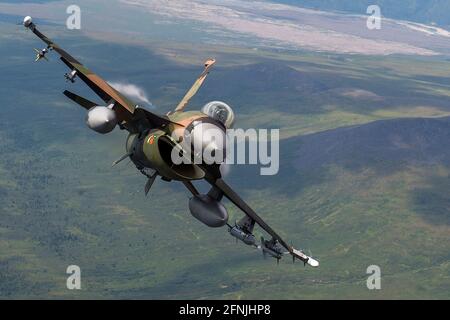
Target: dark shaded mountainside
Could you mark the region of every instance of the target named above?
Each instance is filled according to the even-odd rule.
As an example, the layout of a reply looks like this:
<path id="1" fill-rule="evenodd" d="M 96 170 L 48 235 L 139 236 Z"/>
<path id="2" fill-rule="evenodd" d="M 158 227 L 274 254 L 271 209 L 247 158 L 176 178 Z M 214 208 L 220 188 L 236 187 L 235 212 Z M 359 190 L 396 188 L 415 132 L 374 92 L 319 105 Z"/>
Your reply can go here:
<path id="1" fill-rule="evenodd" d="M 230 104 L 237 113 L 250 113 L 279 112 L 288 113 L 296 116 L 304 114 L 311 115 L 325 114 L 334 109 L 347 112 L 370 116 L 373 111 L 385 109 L 390 109 L 394 106 L 417 107 L 428 106 L 445 110 L 449 108 L 445 97 L 432 94 L 432 90 L 425 90 L 417 86 L 419 80 L 423 84 L 433 83 L 434 87 L 446 89 L 448 85 L 448 77 L 438 77 L 431 79 L 426 79 L 416 76 L 407 79 L 403 78 L 399 81 L 398 77 L 392 70 L 380 68 L 376 70 L 370 70 L 371 78 L 349 69 L 347 73 L 339 69 L 342 62 L 331 60 L 326 62 L 330 64 L 327 68 L 311 62 L 297 62 L 291 65 L 273 60 L 265 60 L 261 62 L 239 66 L 223 67 L 217 66 L 197 97 L 195 97 L 192 106 L 200 105 L 206 101 L 219 98 Z M 196 67 L 185 71 L 181 74 L 196 74 Z M 181 87 L 186 86 L 186 82 L 177 82 L 177 86 Z M 155 91 L 152 95 L 161 95 Z M 284 127 L 281 122 L 279 126 Z M 358 72 L 368 72 L 362 70 Z M 174 68 L 173 73 L 177 72 Z"/>
<path id="2" fill-rule="evenodd" d="M 301 72 L 285 64 L 269 60 L 268 61 L 240 66 L 235 66 L 223 68 L 219 66 L 214 70 L 214 76 L 210 77 L 201 93 L 204 99 L 216 99 L 220 97 L 228 102 L 235 108 L 246 107 L 246 112 L 250 111 L 255 112 L 259 111 L 263 108 L 269 107 L 273 110 L 280 110 L 286 112 L 308 112 L 312 110 L 312 106 L 317 106 L 320 102 L 313 99 L 314 95 L 332 88 L 336 80 L 328 74 L 328 77 L 320 73 L 305 72 Z M 298 107 L 300 105 L 304 106 L 300 111 Z"/>
<path id="3" fill-rule="evenodd" d="M 323 183 L 333 185 L 337 176 L 347 173 L 356 176 L 360 176 L 359 180 L 363 181 L 367 177 L 366 191 L 370 193 L 372 179 L 383 179 L 412 168 L 426 171 L 419 174 L 431 177 L 425 185 L 430 185 L 428 189 L 417 193 L 416 204 L 423 207 L 430 206 L 437 210 L 429 210 L 426 214 L 439 219 L 436 222 L 450 225 L 450 175 L 441 177 L 433 177 L 439 168 L 450 169 L 450 117 L 442 118 L 410 118 L 375 121 L 367 124 L 340 128 L 303 136 L 291 138 L 281 142 L 280 149 L 280 171 L 278 175 L 271 177 L 258 177 L 256 184 L 261 188 L 271 188 L 291 197 L 297 196 L 305 189 L 313 185 L 319 185 Z M 245 177 L 252 177 L 257 175 L 256 169 L 252 172 L 248 172 L 248 166 L 241 168 L 237 165 L 236 170 L 240 172 L 234 176 Z M 243 178 L 239 179 L 240 189 L 252 188 L 255 182 Z M 337 191 L 340 185 L 336 185 Z"/>
<path id="4" fill-rule="evenodd" d="M 448 250 L 450 219 L 450 117 L 440 118 L 408 118 L 376 121 L 367 124 L 340 128 L 283 140 L 280 145 L 280 173 L 275 176 L 258 176 L 259 168 L 246 166 L 233 166 L 229 179 L 237 190 L 244 191 L 244 197 L 269 221 L 284 225 L 284 230 L 293 243 L 301 243 L 304 248 L 312 248 L 321 261 L 322 271 L 338 270 L 340 281 L 353 281 L 347 275 L 355 275 L 372 263 L 381 266 L 384 273 L 391 276 L 384 279 L 384 299 L 392 293 L 407 295 L 405 288 L 413 288 L 422 292 L 434 287 L 433 291 L 436 295 L 442 289 L 447 291 L 450 285 L 448 281 L 428 283 L 423 279 L 435 276 L 440 279 L 448 273 L 450 254 Z"/>

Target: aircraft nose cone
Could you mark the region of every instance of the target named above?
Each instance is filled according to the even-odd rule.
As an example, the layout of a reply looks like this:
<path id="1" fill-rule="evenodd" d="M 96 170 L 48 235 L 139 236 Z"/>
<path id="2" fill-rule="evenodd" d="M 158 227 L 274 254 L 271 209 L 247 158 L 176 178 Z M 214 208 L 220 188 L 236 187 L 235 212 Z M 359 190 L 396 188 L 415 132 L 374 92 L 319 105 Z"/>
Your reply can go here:
<path id="1" fill-rule="evenodd" d="M 214 124 L 210 123 L 200 123 L 193 128 L 191 132 L 191 143 L 193 144 L 194 150 L 196 157 L 201 157 L 202 162 L 209 164 L 218 163 L 223 163 L 225 159 L 226 143 L 226 134 L 223 129 Z"/>

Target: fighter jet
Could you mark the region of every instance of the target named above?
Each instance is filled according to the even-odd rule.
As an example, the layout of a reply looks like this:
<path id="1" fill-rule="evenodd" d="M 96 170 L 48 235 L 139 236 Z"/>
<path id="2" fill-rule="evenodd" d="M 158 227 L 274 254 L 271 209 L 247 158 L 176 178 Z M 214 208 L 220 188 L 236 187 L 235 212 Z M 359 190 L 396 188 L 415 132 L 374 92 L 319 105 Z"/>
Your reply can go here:
<path id="1" fill-rule="evenodd" d="M 232 127 L 235 115 L 231 107 L 224 102 L 216 101 L 207 104 L 199 111 L 184 111 L 191 99 L 198 91 L 207 77 L 216 61 L 210 58 L 205 62 L 203 71 L 174 110 L 165 115 L 158 115 L 134 103 L 39 31 L 32 18 L 28 16 L 23 20 L 23 25 L 30 30 L 47 45 L 45 50 L 38 51 L 38 61 L 45 57 L 50 50 L 60 55 L 60 59 L 70 70 L 65 75 L 66 81 L 73 83 L 78 78 L 100 97 L 101 103 L 91 101 L 67 90 L 63 94 L 86 110 L 86 123 L 89 128 L 101 134 L 108 134 L 117 127 L 129 133 L 125 145 L 126 153 L 112 164 L 115 165 L 128 158 L 147 179 L 144 191 L 147 196 L 157 176 L 166 181 L 176 181 L 182 183 L 192 195 L 189 201 L 189 209 L 192 215 L 207 226 L 215 228 L 227 226 L 230 235 L 246 244 L 262 251 L 265 256 L 269 255 L 279 261 L 284 254 L 292 255 L 293 261 L 297 259 L 313 267 L 319 267 L 319 262 L 301 251 L 296 249 L 283 240 L 223 179 L 220 170 L 221 163 L 206 161 L 200 157 L 195 146 L 200 146 L 201 150 L 209 150 L 210 154 L 225 153 L 226 143 L 217 143 L 226 140 L 226 131 Z M 228 213 L 221 200 L 226 197 L 246 215 L 233 226 L 228 223 Z M 271 240 L 261 239 L 261 244 L 257 245 L 253 231 L 255 224 L 259 225 L 263 230 L 271 236 Z M 208 194 L 201 194 L 192 182 L 198 180 L 204 180 L 212 186 Z M 174 161 L 174 155 L 178 155 L 182 162 Z M 215 132 L 211 137 L 209 132 Z"/>

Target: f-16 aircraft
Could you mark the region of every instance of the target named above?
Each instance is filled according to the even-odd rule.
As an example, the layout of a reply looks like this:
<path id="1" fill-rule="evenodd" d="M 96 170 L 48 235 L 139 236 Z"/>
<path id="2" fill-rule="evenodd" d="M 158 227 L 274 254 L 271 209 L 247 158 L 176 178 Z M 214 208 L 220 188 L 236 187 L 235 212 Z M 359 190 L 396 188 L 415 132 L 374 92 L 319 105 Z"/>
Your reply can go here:
<path id="1" fill-rule="evenodd" d="M 213 138 L 205 134 L 213 129 L 219 136 L 219 140 L 226 140 L 226 131 L 232 127 L 235 116 L 232 108 L 223 102 L 215 101 L 209 103 L 200 111 L 184 111 L 189 102 L 202 85 L 216 61 L 212 59 L 207 60 L 202 73 L 175 109 L 166 115 L 158 115 L 134 103 L 122 94 L 39 31 L 31 17 L 27 16 L 22 23 L 47 45 L 43 50 L 36 50 L 37 54 L 36 61 L 43 59 L 51 50 L 60 56 L 60 60 L 70 69 L 65 75 L 65 79 L 72 84 L 78 78 L 100 97 L 102 103 L 93 102 L 67 90 L 62 93 L 87 111 L 86 122 L 89 128 L 101 134 L 109 133 L 117 127 L 128 132 L 126 143 L 126 153 L 112 165 L 129 158 L 143 175 L 148 178 L 144 190 L 147 196 L 157 176 L 166 181 L 177 181 L 183 183 L 192 195 L 189 201 L 189 208 L 192 215 L 207 226 L 214 228 L 228 226 L 228 230 L 231 235 L 245 244 L 261 250 L 264 256 L 269 255 L 278 261 L 285 255 L 291 255 L 294 262 L 298 259 L 313 267 L 319 267 L 319 262 L 301 251 L 296 249 L 283 240 L 222 178 L 220 167 L 221 163 L 211 163 L 204 161 L 197 161 L 194 145 L 199 145 L 205 150 L 225 153 L 225 144 L 217 143 L 217 134 Z M 223 197 L 227 198 L 246 215 L 232 226 L 228 222 L 228 213 L 221 201 Z M 253 232 L 256 223 L 271 236 L 271 240 L 263 240 L 258 245 Z M 208 194 L 200 194 L 191 181 L 205 180 L 212 186 Z M 188 160 L 195 160 L 175 163 L 172 156 L 174 153 Z"/>

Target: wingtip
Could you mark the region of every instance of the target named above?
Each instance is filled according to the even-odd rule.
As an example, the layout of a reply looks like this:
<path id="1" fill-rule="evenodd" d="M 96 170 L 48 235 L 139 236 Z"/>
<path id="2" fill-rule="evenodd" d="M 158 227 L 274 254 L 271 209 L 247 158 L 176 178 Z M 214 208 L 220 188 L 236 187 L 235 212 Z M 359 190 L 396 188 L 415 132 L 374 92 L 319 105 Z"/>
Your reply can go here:
<path id="1" fill-rule="evenodd" d="M 24 27 L 28 28 L 33 24 L 33 20 L 31 16 L 26 16 L 23 21 L 23 23 Z"/>

